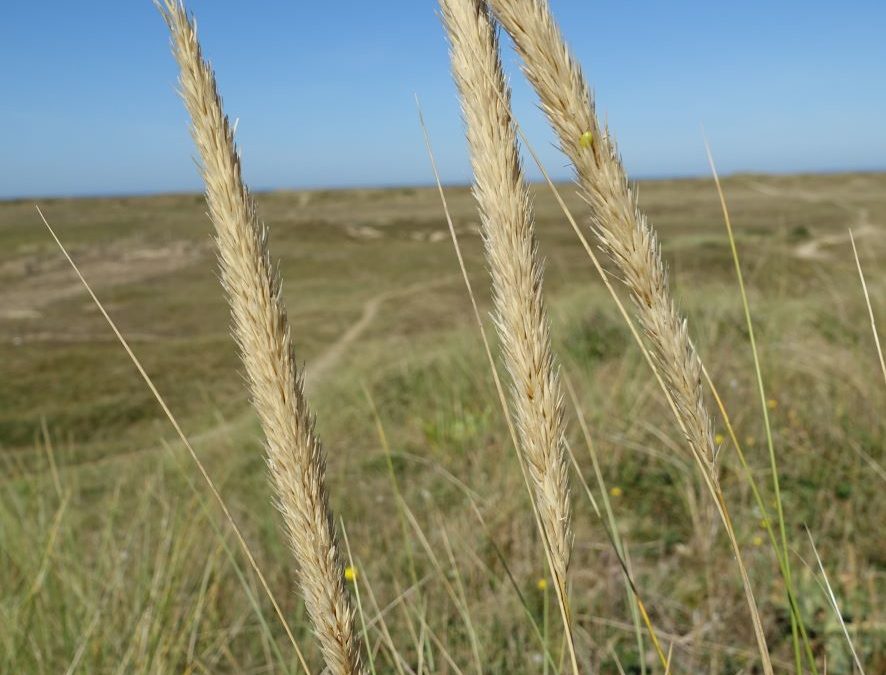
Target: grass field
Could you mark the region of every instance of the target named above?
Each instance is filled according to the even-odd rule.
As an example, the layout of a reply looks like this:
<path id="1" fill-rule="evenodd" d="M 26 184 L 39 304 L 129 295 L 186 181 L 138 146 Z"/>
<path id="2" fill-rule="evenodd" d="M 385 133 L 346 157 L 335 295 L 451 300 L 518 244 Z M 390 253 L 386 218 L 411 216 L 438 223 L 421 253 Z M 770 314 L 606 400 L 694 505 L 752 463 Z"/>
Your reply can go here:
<path id="1" fill-rule="evenodd" d="M 561 632 L 531 511 L 434 188 L 263 193 L 258 201 L 280 264 L 298 355 L 308 369 L 308 390 L 328 453 L 330 490 L 347 532 L 368 635 L 379 672 L 469 672 L 551 672 L 562 658 Z M 0 202 L 0 671 L 14 672 L 296 672 L 292 650 L 205 487 L 152 396 L 40 222 L 32 200 Z M 800 606 L 815 653 L 830 673 L 852 673 L 847 642 L 826 595 L 804 525 L 812 532 L 854 644 L 869 674 L 886 671 L 884 442 L 886 390 L 847 230 L 856 238 L 876 316 L 886 318 L 886 174 L 791 176 L 735 175 L 724 182 L 749 291 L 772 421 Z M 755 662 L 753 634 L 730 553 L 663 398 L 581 246 L 546 188 L 538 187 L 536 208 L 556 354 L 579 396 L 635 578 L 665 649 L 673 648 L 675 672 L 738 672 Z M 40 201 L 41 206 L 194 442 L 253 547 L 314 668 L 319 662 L 293 582 L 294 569 L 271 498 L 257 422 L 248 404 L 217 274 L 204 199 L 197 195 Z M 640 201 L 659 230 L 676 293 L 704 361 L 721 392 L 766 499 L 771 498 L 766 445 L 747 332 L 719 202 L 711 179 L 641 182 Z M 648 640 L 639 648 L 619 566 L 579 481 L 573 481 L 576 539 L 571 583 L 581 648 L 602 672 L 655 670 L 657 661 Z M 788 609 L 774 557 L 729 440 L 723 439 L 721 479 L 747 560 L 777 672 L 792 671 Z M 446 191 L 475 288 L 488 311 L 488 283 L 474 202 L 465 187 Z M 573 407 L 567 400 L 570 442 L 588 484 L 597 485 Z M 575 215 L 585 215 L 582 203 L 564 186 Z"/>

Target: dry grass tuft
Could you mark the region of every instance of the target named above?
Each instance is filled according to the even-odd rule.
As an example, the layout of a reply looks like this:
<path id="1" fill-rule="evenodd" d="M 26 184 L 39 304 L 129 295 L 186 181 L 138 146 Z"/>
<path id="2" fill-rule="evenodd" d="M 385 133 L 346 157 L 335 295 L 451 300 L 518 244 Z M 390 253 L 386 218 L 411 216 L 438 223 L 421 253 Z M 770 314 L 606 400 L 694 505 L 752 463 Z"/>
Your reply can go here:
<path id="1" fill-rule="evenodd" d="M 303 390 L 303 377 L 295 358 L 279 278 L 270 260 L 267 229 L 259 220 L 253 199 L 243 181 L 232 129 L 224 113 L 211 67 L 203 58 L 194 25 L 180 1 L 165 0 L 159 8 L 170 29 L 174 54 L 181 68 L 180 89 L 192 121 L 192 135 L 200 153 L 210 215 L 215 228 L 222 278 L 233 317 L 233 330 L 248 377 L 253 404 L 259 416 L 266 439 L 267 460 L 292 547 L 300 568 L 302 589 L 329 671 L 342 674 L 363 672 L 358 643 L 353 630 L 354 613 L 344 586 L 343 563 L 325 488 L 325 458 Z"/>

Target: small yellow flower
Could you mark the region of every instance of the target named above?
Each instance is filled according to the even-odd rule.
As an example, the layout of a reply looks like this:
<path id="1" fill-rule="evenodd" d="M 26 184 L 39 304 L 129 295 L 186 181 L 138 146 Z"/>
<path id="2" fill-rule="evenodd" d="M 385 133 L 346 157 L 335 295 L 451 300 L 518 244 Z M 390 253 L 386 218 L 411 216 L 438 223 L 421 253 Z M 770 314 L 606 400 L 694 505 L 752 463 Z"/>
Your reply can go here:
<path id="1" fill-rule="evenodd" d="M 346 581 L 350 582 L 354 582 L 357 578 L 357 569 L 351 566 L 346 566 L 344 570 L 344 577 Z"/>
<path id="2" fill-rule="evenodd" d="M 761 519 L 760 522 L 760 527 L 763 529 L 767 529 L 768 527 L 768 521 L 765 519 Z"/>
<path id="3" fill-rule="evenodd" d="M 619 486 L 615 486 L 610 489 L 610 495 L 613 497 L 618 497 L 622 496 L 623 492 L 622 488 L 618 487 Z"/>
<path id="4" fill-rule="evenodd" d="M 585 131 L 580 137 L 579 141 L 582 148 L 591 148 L 593 144 L 593 135 L 591 131 Z"/>
<path id="5" fill-rule="evenodd" d="M 547 585 L 547 580 L 544 578 L 539 578 L 536 584 L 537 589 L 541 591 L 545 591 L 547 589 L 548 583 Z"/>
<path id="6" fill-rule="evenodd" d="M 752 446 L 755 444 L 756 440 L 753 436 L 748 436 L 745 438 L 745 442 L 747 446 Z"/>
<path id="7" fill-rule="evenodd" d="M 719 445 L 723 444 L 725 440 L 725 436 L 721 433 L 717 433 L 714 438 L 716 444 Z"/>
<path id="8" fill-rule="evenodd" d="M 752 540 L 753 545 L 757 547 L 759 547 L 763 545 L 763 537 L 759 535 L 755 535 Z"/>
<path id="9" fill-rule="evenodd" d="M 778 402 L 775 398 L 771 398 L 767 400 L 767 407 L 772 410 L 773 410 L 778 407 Z"/>

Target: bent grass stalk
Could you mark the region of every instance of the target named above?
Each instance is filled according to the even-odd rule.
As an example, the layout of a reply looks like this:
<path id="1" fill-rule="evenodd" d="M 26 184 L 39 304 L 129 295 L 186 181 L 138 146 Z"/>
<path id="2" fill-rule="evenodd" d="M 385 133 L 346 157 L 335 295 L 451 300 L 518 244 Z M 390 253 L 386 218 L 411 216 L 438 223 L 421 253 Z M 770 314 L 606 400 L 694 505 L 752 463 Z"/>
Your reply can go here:
<path id="1" fill-rule="evenodd" d="M 685 432 L 684 425 L 670 391 L 656 367 L 655 362 L 624 304 L 612 285 L 608 275 L 539 157 L 516 119 L 511 119 L 514 127 L 527 151 L 533 160 L 592 264 L 602 281 L 657 382 L 673 414 L 678 427 Z M 466 268 L 445 196 L 420 105 L 418 113 L 431 166 L 461 272 L 471 303 L 499 398 L 515 449 L 519 447 L 515 431 L 508 412 L 506 399 L 470 280 Z M 750 583 L 726 506 L 725 500 L 716 498 L 720 486 L 712 483 L 706 471 L 702 471 L 702 478 L 714 500 L 736 558 L 746 597 L 750 590 Z M 522 456 L 518 451 L 517 456 L 525 485 L 530 491 L 530 498 L 537 523 L 538 516 Z M 752 618 L 757 610 L 751 594 L 749 601 L 752 605 Z M 758 619 L 755 623 L 755 629 L 763 629 Z M 544 534 L 539 523 L 539 530 Z"/>
<path id="2" fill-rule="evenodd" d="M 474 317 L 477 324 L 503 412 L 515 448 L 519 447 L 515 429 L 508 413 L 506 398 L 473 290 L 466 268 L 437 167 L 428 132 L 421 109 L 416 97 L 419 119 L 435 182 L 447 222 L 456 255 L 472 307 Z M 611 285 L 604 271 L 554 184 L 514 118 L 514 127 L 536 163 L 604 282 L 614 300 L 640 349 L 660 384 L 666 398 L 673 408 L 669 393 L 656 370 L 647 349 L 631 319 Z M 659 645 L 655 632 L 630 575 L 626 562 L 616 548 L 617 557 L 635 596 L 644 622 L 655 645 Z M 510 573 L 503 555 L 498 553 L 500 560 L 508 572 L 509 578 L 524 608 L 529 608 L 516 581 Z M 537 521 L 538 517 L 522 456 L 518 451 L 517 456 Z M 485 531 L 486 526 L 475 504 L 473 508 Z M 533 627 L 539 636 L 538 628 L 533 621 Z M 589 493 L 590 501 L 595 504 L 593 497 Z M 662 657 L 659 646 L 656 652 Z M 677 416 L 677 423 L 682 423 Z"/>
<path id="3" fill-rule="evenodd" d="M 405 502 L 396 475 L 393 462 L 393 456 L 387 436 L 375 402 L 368 388 L 364 383 L 363 390 L 371 412 L 378 438 L 384 452 L 388 474 L 394 493 L 407 560 L 412 585 L 417 586 L 419 582 L 412 543 L 403 506 Z M 410 613 L 404 604 L 403 612 L 408 631 L 417 647 L 417 653 L 422 654 L 419 637 L 416 633 Z M 422 606 L 418 613 L 425 614 L 427 610 L 426 603 L 422 602 Z M 399 661 L 394 663 L 399 668 Z"/>
<path id="4" fill-rule="evenodd" d="M 558 374 L 550 346 L 549 326 L 543 299 L 543 270 L 538 258 L 531 203 L 519 159 L 516 134 L 512 126 L 508 91 L 500 61 L 498 43 L 487 5 L 483 0 L 441 0 L 442 17 L 449 37 L 452 69 L 460 94 L 475 181 L 473 191 L 479 207 L 484 236 L 485 251 L 492 278 L 495 319 L 507 371 L 511 378 L 511 401 L 522 452 L 525 457 L 534 486 L 539 513 L 554 564 L 551 572 L 557 587 L 565 590 L 572 545 L 567 465 L 564 452 L 563 409 Z M 573 666 L 577 670 L 569 622 L 566 627 Z M 561 598 L 566 622 L 571 621 L 565 592 Z"/>
<path id="5" fill-rule="evenodd" d="M 524 71 L 540 97 L 542 106 L 559 138 L 562 150 L 574 165 L 581 194 L 590 206 L 593 227 L 603 248 L 617 266 L 635 304 L 636 315 L 654 349 L 656 364 L 671 392 L 685 425 L 685 433 L 692 451 L 713 470 L 716 456 L 710 422 L 701 385 L 700 360 L 689 339 L 685 320 L 679 315 L 669 289 L 668 275 L 661 257 L 657 236 L 637 206 L 636 197 L 619 160 L 615 146 L 597 122 L 589 89 L 578 66 L 568 52 L 546 2 L 535 0 L 492 0 L 497 15 L 512 37 L 524 62 Z"/>
<path id="6" fill-rule="evenodd" d="M 561 148 L 573 163 L 582 197 L 590 207 L 593 228 L 606 252 L 617 266 L 634 302 L 637 317 L 653 349 L 655 365 L 671 395 L 685 437 L 726 529 L 739 569 L 764 670 L 767 675 L 773 672 L 765 636 L 754 596 L 718 479 L 716 461 L 717 455 L 702 386 L 701 361 L 689 338 L 686 322 L 679 314 L 670 292 L 667 272 L 661 257 L 657 236 L 638 207 L 636 197 L 625 173 L 613 141 L 597 121 L 593 100 L 583 75 L 565 43 L 545 0 L 491 0 L 495 13 L 512 38 L 523 60 L 523 69 L 541 99 L 542 107 L 559 138 Z"/>
<path id="7" fill-rule="evenodd" d="M 509 411 L 506 394 L 496 364 L 465 263 L 461 248 L 442 185 L 438 169 L 420 104 L 416 95 L 416 102 L 419 120 L 424 140 L 435 182 L 464 284 L 471 304 L 473 316 L 477 324 L 484 350 L 493 380 L 499 402 L 517 459 L 523 482 L 526 488 L 537 529 L 544 542 L 543 548 L 549 568 L 553 569 L 553 562 L 550 548 L 540 518 L 534 492 L 531 486 L 525 459 L 519 449 L 520 445 L 515 427 Z M 557 597 L 564 625 L 568 625 L 563 600 Z M 557 586 L 557 592 L 566 598 L 566 589 L 561 589 Z"/>
<path id="8" fill-rule="evenodd" d="M 339 524 L 341 532 L 353 584 L 358 616 L 360 621 L 362 637 L 366 651 L 371 675 L 377 675 L 373 650 L 369 640 L 369 636 L 366 621 L 366 616 L 363 607 L 359 588 L 361 579 L 360 574 L 356 571 L 359 569 L 354 560 L 350 546 L 346 529 L 343 521 L 340 517 Z"/>
<path id="9" fill-rule="evenodd" d="M 156 3 L 171 32 L 173 52 L 180 67 L 181 94 L 191 118 L 192 136 L 199 151 L 210 216 L 215 228 L 222 280 L 231 310 L 233 331 L 248 378 L 253 405 L 258 414 L 265 437 L 268 465 L 291 546 L 300 569 L 302 592 L 329 671 L 337 675 L 363 673 L 358 639 L 354 629 L 354 611 L 344 585 L 344 569 L 325 482 L 325 457 L 303 390 L 303 375 L 296 361 L 279 276 L 270 259 L 267 228 L 259 220 L 255 203 L 243 180 L 232 128 L 222 108 L 213 71 L 203 57 L 195 26 L 180 0 L 165 0 Z"/>
<path id="10" fill-rule="evenodd" d="M 526 149 L 530 154 L 570 225 L 583 247 L 629 330 L 643 357 L 657 381 L 678 426 L 685 435 L 685 425 L 674 400 L 671 392 L 659 371 L 653 356 L 647 347 L 621 299 L 610 282 L 609 277 L 580 228 L 563 198 L 531 144 L 515 120 L 514 124 Z M 735 556 L 745 594 L 750 607 L 755 629 L 762 633 L 762 626 L 750 586 L 750 582 L 721 489 L 718 482 L 714 481 L 695 454 L 691 453 L 696 462 L 700 466 L 702 479 L 713 498 Z M 768 650 L 765 656 L 760 658 L 769 659 Z M 708 379 L 709 384 L 713 389 L 713 383 Z M 702 363 L 702 373 L 706 372 Z"/>
<path id="11" fill-rule="evenodd" d="M 656 363 L 622 301 L 612 285 L 606 272 L 563 198 L 530 142 L 515 119 L 514 125 L 524 146 L 529 153 L 558 204 L 613 301 L 646 362 L 654 376 L 674 416 L 675 421 L 685 436 L 685 424 L 674 401 L 672 394 L 657 368 Z M 713 497 L 734 553 L 755 625 L 755 631 L 762 631 L 762 627 L 750 587 L 750 583 L 726 506 L 725 499 L 718 497 L 719 484 L 713 481 L 694 453 L 691 454 L 701 469 L 702 480 Z M 708 379 L 709 384 L 713 389 L 713 383 Z M 768 650 L 766 656 L 761 658 L 769 659 Z M 702 373 L 706 372 L 702 363 Z"/>

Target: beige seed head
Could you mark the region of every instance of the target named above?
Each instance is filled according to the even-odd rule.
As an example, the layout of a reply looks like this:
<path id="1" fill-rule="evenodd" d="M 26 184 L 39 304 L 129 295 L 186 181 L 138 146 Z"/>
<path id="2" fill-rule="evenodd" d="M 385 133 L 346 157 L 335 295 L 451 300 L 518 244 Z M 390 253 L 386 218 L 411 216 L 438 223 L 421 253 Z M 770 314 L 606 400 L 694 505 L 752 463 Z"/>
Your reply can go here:
<path id="1" fill-rule="evenodd" d="M 222 107 L 213 71 L 202 56 L 194 25 L 180 0 L 166 0 L 156 3 L 170 29 L 174 54 L 179 64 L 181 93 L 192 121 L 192 135 L 199 152 L 210 216 L 214 225 L 223 282 L 231 309 L 234 333 L 249 382 L 253 405 L 259 415 L 266 440 L 267 460 L 293 552 L 299 565 L 302 590 L 329 671 L 338 675 L 349 675 L 363 672 L 353 626 L 353 613 L 344 584 L 344 570 L 327 496 L 324 454 L 304 395 L 302 375 L 296 363 L 279 277 L 270 260 L 267 230 L 258 218 L 255 202 L 244 184 L 232 129 Z"/>
<path id="2" fill-rule="evenodd" d="M 558 374 L 551 351 L 548 320 L 544 305 L 542 287 L 543 274 L 533 229 L 533 210 L 519 159 L 516 134 L 510 118 L 509 93 L 500 62 L 498 42 L 488 8 L 483 0 L 441 0 L 442 13 L 451 46 L 452 71 L 460 93 L 475 180 L 474 193 L 481 213 L 486 255 L 491 272 L 496 324 L 511 382 L 511 403 L 521 446 L 533 484 L 537 507 L 559 583 L 565 584 L 572 544 L 567 464 L 564 450 L 563 411 Z"/>
<path id="3" fill-rule="evenodd" d="M 613 140 L 598 122 L 591 93 L 579 66 L 572 56 L 556 25 L 547 0 L 489 0 L 497 16 L 512 38 L 523 60 L 523 69 L 536 91 L 563 150 L 573 163 L 582 196 L 590 206 L 592 225 L 604 249 L 615 264 L 633 299 L 637 316 L 651 345 L 655 367 L 665 386 L 692 455 L 702 471 L 702 477 L 712 495 L 733 549 L 750 611 L 764 672 L 773 673 L 758 609 L 718 481 L 712 426 L 703 391 L 701 361 L 688 335 L 687 327 L 672 298 L 666 270 L 655 233 L 638 207 L 636 195 L 628 180 Z"/>
<path id="4" fill-rule="evenodd" d="M 581 194 L 590 206 L 592 225 L 604 249 L 615 264 L 634 301 L 637 316 L 652 346 L 656 364 L 670 392 L 683 423 L 690 449 L 713 473 L 715 454 L 710 418 L 703 394 L 701 362 L 689 338 L 685 322 L 672 299 L 666 269 L 655 232 L 637 205 L 636 195 L 626 175 L 614 142 L 597 120 L 593 98 L 580 67 L 571 54 L 560 33 L 546 0 L 489 0 L 497 16 L 511 36 L 523 60 L 523 69 L 539 96 L 542 107 L 557 135 L 562 149 L 574 166 Z"/>

